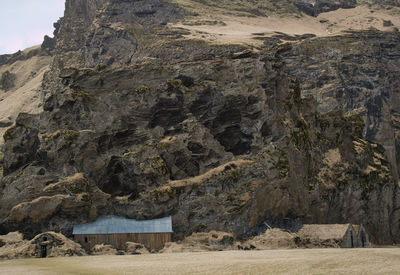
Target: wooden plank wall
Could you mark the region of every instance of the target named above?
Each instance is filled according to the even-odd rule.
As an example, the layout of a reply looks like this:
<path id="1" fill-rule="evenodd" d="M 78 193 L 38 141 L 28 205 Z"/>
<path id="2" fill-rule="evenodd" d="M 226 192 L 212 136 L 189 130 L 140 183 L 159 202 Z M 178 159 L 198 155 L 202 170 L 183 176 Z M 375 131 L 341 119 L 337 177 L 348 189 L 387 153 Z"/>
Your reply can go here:
<path id="1" fill-rule="evenodd" d="M 82 245 L 82 247 L 89 251 L 91 248 L 97 244 L 109 244 L 118 249 L 124 249 L 125 243 L 128 242 L 134 242 L 143 244 L 150 250 L 159 250 L 163 248 L 166 242 L 171 242 L 171 233 L 127 233 L 125 234 L 98 234 L 78 235 L 74 235 L 74 240 Z M 85 238 L 88 238 L 86 243 Z"/>

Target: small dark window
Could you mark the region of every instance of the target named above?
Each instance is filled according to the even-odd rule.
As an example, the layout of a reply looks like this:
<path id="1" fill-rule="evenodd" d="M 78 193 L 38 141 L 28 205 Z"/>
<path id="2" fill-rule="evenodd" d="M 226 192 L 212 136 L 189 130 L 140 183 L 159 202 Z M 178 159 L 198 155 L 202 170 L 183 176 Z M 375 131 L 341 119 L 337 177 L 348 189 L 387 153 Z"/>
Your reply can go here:
<path id="1" fill-rule="evenodd" d="M 89 242 L 88 241 L 88 238 L 86 236 L 84 239 L 85 243 Z"/>
<path id="2" fill-rule="evenodd" d="M 47 236 L 43 237 L 43 241 L 47 241 L 49 239 L 46 237 Z"/>

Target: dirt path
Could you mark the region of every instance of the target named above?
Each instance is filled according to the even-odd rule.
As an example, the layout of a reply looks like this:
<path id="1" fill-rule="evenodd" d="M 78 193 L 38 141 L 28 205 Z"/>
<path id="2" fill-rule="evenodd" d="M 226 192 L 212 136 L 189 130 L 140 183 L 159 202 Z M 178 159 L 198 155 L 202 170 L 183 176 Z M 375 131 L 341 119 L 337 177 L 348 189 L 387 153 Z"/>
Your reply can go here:
<path id="1" fill-rule="evenodd" d="M 0 274 L 399 274 L 400 266 L 400 248 L 374 248 L 372 249 L 307 249 L 252 251 L 235 251 L 167 254 L 158 254 L 127 256 L 109 256 L 75 257 L 44 259 L 29 259 L 0 261 Z"/>

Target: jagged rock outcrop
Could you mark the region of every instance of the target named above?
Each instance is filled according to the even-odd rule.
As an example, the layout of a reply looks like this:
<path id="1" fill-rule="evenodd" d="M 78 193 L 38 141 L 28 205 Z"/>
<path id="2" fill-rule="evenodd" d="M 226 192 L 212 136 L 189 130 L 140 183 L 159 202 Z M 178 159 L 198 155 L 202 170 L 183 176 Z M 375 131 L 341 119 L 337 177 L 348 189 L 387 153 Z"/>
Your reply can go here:
<path id="1" fill-rule="evenodd" d="M 175 238 L 182 238 L 194 232 L 216 230 L 230 232 L 236 237 L 245 237 L 264 232 L 267 224 L 294 230 L 302 223 L 347 223 L 364 224 L 373 241 L 380 243 L 398 242 L 400 229 L 400 204 L 397 168 L 399 164 L 397 114 L 399 34 L 372 30 L 346 33 L 326 38 L 307 36 L 291 43 L 284 43 L 278 38 L 265 38 L 264 46 L 256 50 L 246 45 L 220 45 L 187 38 L 187 31 L 166 24 L 185 17 L 188 11 L 181 6 L 168 1 L 90 1 L 67 1 L 65 17 L 56 24 L 56 42 L 54 62 L 43 83 L 44 111 L 37 115 L 20 114 L 14 127 L 5 133 L 4 177 L 0 184 L 0 215 L 3 231 L 20 230 L 32 234 L 47 230 L 54 230 L 69 235 L 73 224 L 91 221 L 100 215 L 113 214 L 139 219 L 149 219 L 169 215 L 173 216 Z"/>
<path id="2" fill-rule="evenodd" d="M 341 8 L 346 9 L 353 8 L 357 6 L 357 0 L 335 0 L 333 1 L 329 0 L 325 0 L 305 1 L 300 0 L 296 2 L 293 4 L 301 11 L 308 15 L 313 16 L 317 16 L 322 13 L 336 10 Z"/>
<path id="3" fill-rule="evenodd" d="M 14 87 L 15 85 L 15 75 L 9 72 L 10 71 L 7 71 L 3 72 L 1 77 L 0 80 L 0 86 L 3 90 L 7 91 Z"/>
<path id="4" fill-rule="evenodd" d="M 16 181 L 15 183 L 5 182 L 6 186 L 3 191 L 3 196 L 2 215 L 9 216 L 3 225 L 12 228 L 19 228 L 25 232 L 26 237 L 33 237 L 36 232 L 41 232 L 49 229 L 70 235 L 72 231 L 71 222 L 78 223 L 97 218 L 97 211 L 109 206 L 107 202 L 109 195 L 102 192 L 95 186 L 91 186 L 83 174 L 76 174 L 59 181 L 57 175 L 48 173 L 44 168 L 33 167 L 25 172 L 30 173 L 29 182 L 21 181 Z M 80 211 L 78 216 L 76 216 L 76 210 Z M 53 220 L 51 224 L 46 223 L 49 220 Z M 16 178 L 5 178 L 12 181 Z M 14 227 L 15 224 L 21 224 L 17 227 Z"/>
<path id="5" fill-rule="evenodd" d="M 43 44 L 42 42 L 41 47 L 42 51 L 45 51 L 49 53 L 53 53 L 52 52 L 55 48 L 56 43 L 54 38 L 52 38 L 50 37 L 46 35 L 45 34 Z"/>

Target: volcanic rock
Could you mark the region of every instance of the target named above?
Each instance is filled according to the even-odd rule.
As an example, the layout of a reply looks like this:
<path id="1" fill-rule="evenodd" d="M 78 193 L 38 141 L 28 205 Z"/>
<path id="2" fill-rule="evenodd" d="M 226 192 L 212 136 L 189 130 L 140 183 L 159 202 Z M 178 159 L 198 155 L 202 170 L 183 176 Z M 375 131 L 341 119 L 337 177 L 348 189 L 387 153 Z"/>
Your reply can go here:
<path id="1" fill-rule="evenodd" d="M 111 214 L 137 219 L 151 219 L 171 215 L 173 219 L 174 240 L 181 240 L 194 233 L 217 231 L 229 232 L 234 239 L 248 238 L 265 232 L 267 225 L 293 230 L 305 223 L 343 223 L 364 224 L 374 243 L 399 243 L 400 224 L 399 167 L 400 105 L 398 101 L 400 41 L 399 33 L 374 29 L 346 31 L 331 36 L 299 35 L 285 35 L 270 38 L 259 35 L 255 43 L 210 42 L 206 39 L 194 39 L 195 32 L 177 26 L 187 18 L 201 16 L 188 7 L 175 2 L 157 0 L 145 1 L 102 1 L 67 0 L 65 15 L 56 25 L 55 47 L 51 70 L 45 74 L 42 84 L 43 111 L 35 114 L 20 114 L 15 125 L 4 134 L 4 177 L 0 183 L 0 208 L 1 230 L 7 232 L 18 230 L 31 236 L 51 230 L 71 235 L 73 225 L 92 221 L 98 216 Z M 355 1 L 315 1 L 314 14 L 354 6 Z M 236 16 L 238 6 L 218 1 L 215 5 L 229 6 L 229 11 Z M 206 1 L 189 1 L 194 7 L 211 9 Z M 240 11 L 254 16 L 255 12 L 245 9 L 246 1 L 240 3 Z M 263 16 L 272 9 L 267 4 Z M 21 52 L 13 59 L 24 59 Z M 288 12 L 278 5 L 280 14 Z"/>

